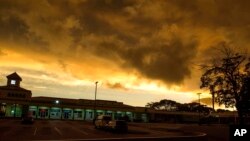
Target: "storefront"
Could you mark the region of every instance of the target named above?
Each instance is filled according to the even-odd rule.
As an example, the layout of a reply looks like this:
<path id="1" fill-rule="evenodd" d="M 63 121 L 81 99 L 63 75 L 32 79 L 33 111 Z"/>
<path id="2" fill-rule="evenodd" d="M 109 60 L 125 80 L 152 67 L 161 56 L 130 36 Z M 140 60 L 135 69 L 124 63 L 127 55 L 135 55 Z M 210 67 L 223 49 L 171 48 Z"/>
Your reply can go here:
<path id="1" fill-rule="evenodd" d="M 17 73 L 13 73 L 7 76 L 7 86 L 0 86 L 0 117 L 17 117 L 15 118 L 21 117 L 26 114 L 32 115 L 34 118 L 41 119 L 69 120 L 93 120 L 95 115 L 110 115 L 114 119 L 121 119 L 127 117 L 130 121 L 134 121 L 133 120 L 134 107 L 125 105 L 121 102 L 114 101 L 96 100 L 98 101 L 83 99 L 71 99 L 51 97 L 32 97 L 31 91 L 20 87 L 20 83 L 22 79 Z M 147 116 L 143 114 L 140 118 L 146 121 Z M 95 111 L 93 107 L 97 107 Z M 96 112 L 96 114 L 93 113 Z"/>
<path id="2" fill-rule="evenodd" d="M 50 113 L 49 116 L 50 114 L 50 119 L 61 119 L 62 115 L 62 111 L 61 108 L 55 107 L 51 107 L 49 113 Z"/>
<path id="3" fill-rule="evenodd" d="M 82 109 L 74 109 L 73 116 L 75 121 L 76 120 L 84 120 L 84 117 L 85 113 L 84 115 L 85 111 Z"/>
<path id="4" fill-rule="evenodd" d="M 5 116 L 10 117 L 21 117 L 22 115 L 22 105 L 16 104 L 8 104 L 4 106 L 5 114 Z"/>
<path id="5" fill-rule="evenodd" d="M 42 119 L 48 119 L 49 117 L 49 107 L 47 107 L 39 106 L 38 109 L 38 113 L 37 118 Z"/>

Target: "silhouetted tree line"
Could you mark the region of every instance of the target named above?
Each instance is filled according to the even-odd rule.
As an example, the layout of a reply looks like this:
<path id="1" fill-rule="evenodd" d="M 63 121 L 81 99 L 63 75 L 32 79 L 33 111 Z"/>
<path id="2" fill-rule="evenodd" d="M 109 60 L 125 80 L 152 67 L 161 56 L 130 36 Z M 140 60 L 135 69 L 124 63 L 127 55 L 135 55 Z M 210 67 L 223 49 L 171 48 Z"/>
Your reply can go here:
<path id="1" fill-rule="evenodd" d="M 230 112 L 230 110 L 222 109 L 217 109 L 216 112 L 219 113 Z"/>
<path id="2" fill-rule="evenodd" d="M 151 108 L 155 110 L 170 111 L 188 112 L 196 112 L 209 113 L 213 111 L 213 109 L 205 105 L 194 102 L 190 103 L 186 103 L 182 104 L 172 100 L 163 99 L 158 102 L 151 102 L 146 104 L 146 107 Z"/>

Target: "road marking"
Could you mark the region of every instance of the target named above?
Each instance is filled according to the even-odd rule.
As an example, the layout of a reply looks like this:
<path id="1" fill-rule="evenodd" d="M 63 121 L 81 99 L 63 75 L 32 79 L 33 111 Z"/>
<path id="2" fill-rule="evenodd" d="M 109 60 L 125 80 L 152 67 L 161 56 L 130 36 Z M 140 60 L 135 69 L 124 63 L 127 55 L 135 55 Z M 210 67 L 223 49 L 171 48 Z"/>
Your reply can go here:
<path id="1" fill-rule="evenodd" d="M 53 128 L 57 131 L 58 134 L 62 136 L 62 134 L 60 130 L 56 127 Z"/>
<path id="2" fill-rule="evenodd" d="M 37 131 L 37 127 L 36 127 L 33 135 L 35 136 Z"/>
<path id="3" fill-rule="evenodd" d="M 85 127 L 89 130 L 95 131 L 97 130 L 93 128 L 95 127 Z"/>
<path id="4" fill-rule="evenodd" d="M 79 129 L 72 127 L 71 128 L 76 131 L 77 131 L 86 135 L 87 135 L 89 134 Z"/>
<path id="5" fill-rule="evenodd" d="M 5 132 L 3 132 L 3 136 L 6 136 L 10 134 L 13 130 L 10 129 Z"/>

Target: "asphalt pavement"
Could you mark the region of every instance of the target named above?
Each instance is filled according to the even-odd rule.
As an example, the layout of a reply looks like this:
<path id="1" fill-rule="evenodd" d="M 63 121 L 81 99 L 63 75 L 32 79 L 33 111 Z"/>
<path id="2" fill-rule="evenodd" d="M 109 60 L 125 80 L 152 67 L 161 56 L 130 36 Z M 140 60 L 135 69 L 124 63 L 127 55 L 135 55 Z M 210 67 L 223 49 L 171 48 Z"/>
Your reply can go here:
<path id="1" fill-rule="evenodd" d="M 208 125 L 201 126 L 194 124 L 177 124 L 155 123 L 128 123 L 128 133 L 115 133 L 108 131 L 104 130 L 100 130 L 95 129 L 91 122 L 81 121 L 59 120 L 37 120 L 32 124 L 21 124 L 21 121 L 17 119 L 0 119 L 0 141 L 8 141 L 30 140 L 43 141 L 56 140 L 60 141 L 64 140 L 73 140 L 77 141 L 84 140 L 145 140 L 156 140 L 181 141 L 197 140 L 208 141 L 215 141 L 219 139 L 221 141 L 227 141 L 227 126 L 218 126 L 214 125 L 206 126 Z M 219 135 L 216 131 L 220 131 Z"/>

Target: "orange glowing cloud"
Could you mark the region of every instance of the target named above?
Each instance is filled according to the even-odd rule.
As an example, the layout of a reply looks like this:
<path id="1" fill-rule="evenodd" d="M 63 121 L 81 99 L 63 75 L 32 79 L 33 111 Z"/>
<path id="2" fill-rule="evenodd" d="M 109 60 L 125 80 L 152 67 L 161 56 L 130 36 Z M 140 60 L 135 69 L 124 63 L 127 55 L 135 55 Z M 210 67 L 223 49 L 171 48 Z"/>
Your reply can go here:
<path id="1" fill-rule="evenodd" d="M 21 73 L 29 79 L 23 84 L 32 88 L 37 95 L 50 95 L 50 86 L 53 95 L 57 95 L 59 90 L 67 86 L 71 91 L 64 92 L 60 91 L 65 97 L 76 97 L 82 94 L 77 91 L 79 86 L 87 86 L 79 89 L 87 93 L 87 97 L 91 98 L 93 82 L 98 81 L 102 82 L 103 92 L 111 99 L 117 99 L 115 93 L 121 94 L 121 100 L 128 101 L 134 101 L 141 94 L 148 94 L 147 99 L 141 103 L 151 102 L 153 95 L 158 99 L 167 97 L 179 101 L 191 101 L 197 98 L 196 93 L 200 91 L 199 87 L 200 83 L 199 77 L 202 73 L 197 65 L 213 55 L 213 47 L 223 42 L 244 48 L 248 47 L 250 23 L 248 1 L 205 1 L 201 0 L 179 1 L 150 1 L 139 0 L 135 1 L 97 0 L 51 1 L 38 1 L 28 0 L 22 1 L 2 0 L 0 12 L 0 73 L 6 74 L 16 71 Z M 136 93 L 134 99 L 126 100 L 126 94 Z M 38 85 L 32 87 L 31 82 Z"/>

